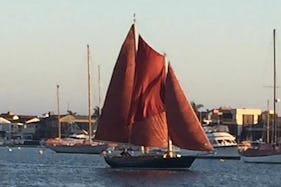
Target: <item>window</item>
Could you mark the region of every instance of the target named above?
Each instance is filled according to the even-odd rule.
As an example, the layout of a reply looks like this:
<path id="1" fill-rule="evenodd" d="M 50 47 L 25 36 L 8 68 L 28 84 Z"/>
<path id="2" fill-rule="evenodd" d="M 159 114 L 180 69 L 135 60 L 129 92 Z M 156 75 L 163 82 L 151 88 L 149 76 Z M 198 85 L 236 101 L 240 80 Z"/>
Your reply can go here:
<path id="1" fill-rule="evenodd" d="M 244 113 L 243 118 L 243 125 L 247 125 L 245 126 L 250 125 L 254 124 L 254 115 L 245 115 Z"/>

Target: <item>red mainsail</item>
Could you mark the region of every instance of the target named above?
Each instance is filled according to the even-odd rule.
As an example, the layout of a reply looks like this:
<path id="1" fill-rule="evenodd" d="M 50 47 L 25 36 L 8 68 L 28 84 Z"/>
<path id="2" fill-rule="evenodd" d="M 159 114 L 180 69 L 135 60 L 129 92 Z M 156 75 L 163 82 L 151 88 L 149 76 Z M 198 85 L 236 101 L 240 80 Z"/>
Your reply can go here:
<path id="1" fill-rule="evenodd" d="M 135 70 L 135 57 L 136 53 L 135 46 L 135 32 L 134 25 L 132 25 L 123 44 L 118 57 L 116 64 L 114 68 L 109 86 L 107 92 L 104 104 L 100 118 L 98 122 L 97 130 L 95 135 L 95 139 L 108 141 L 128 143 L 129 139 L 129 123 L 128 119 L 131 103 L 131 99 L 133 87 Z"/>

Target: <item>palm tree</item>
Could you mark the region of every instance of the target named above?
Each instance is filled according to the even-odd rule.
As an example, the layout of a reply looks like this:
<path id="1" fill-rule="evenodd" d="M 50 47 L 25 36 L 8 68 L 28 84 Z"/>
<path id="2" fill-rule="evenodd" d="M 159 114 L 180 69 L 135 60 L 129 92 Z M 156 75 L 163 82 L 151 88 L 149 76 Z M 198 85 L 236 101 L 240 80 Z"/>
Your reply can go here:
<path id="1" fill-rule="evenodd" d="M 202 104 L 197 104 L 193 101 L 191 101 L 191 105 L 198 118 L 200 121 L 201 123 L 201 114 L 200 109 L 204 107 L 204 105 Z"/>
<path id="2" fill-rule="evenodd" d="M 95 106 L 93 114 L 93 117 L 98 118 L 100 115 L 100 107 L 99 106 Z"/>
<path id="3" fill-rule="evenodd" d="M 77 114 L 77 113 L 70 110 L 67 110 L 68 114 L 74 116 L 78 115 Z"/>

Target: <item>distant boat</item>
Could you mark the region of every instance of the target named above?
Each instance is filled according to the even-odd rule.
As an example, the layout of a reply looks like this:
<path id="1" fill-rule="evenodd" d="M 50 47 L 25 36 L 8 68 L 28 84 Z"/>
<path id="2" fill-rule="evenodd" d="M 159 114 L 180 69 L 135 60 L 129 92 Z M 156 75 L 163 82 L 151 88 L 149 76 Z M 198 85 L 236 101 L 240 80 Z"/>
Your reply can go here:
<path id="1" fill-rule="evenodd" d="M 90 141 L 86 139 L 67 138 L 63 138 L 59 139 L 60 138 L 57 138 L 53 139 L 48 139 L 46 143 L 46 146 L 57 153 L 67 153 L 86 154 L 99 154 L 103 152 L 103 151 L 107 149 L 107 145 L 106 144 L 93 141 Z"/>
<path id="2" fill-rule="evenodd" d="M 277 164 L 281 164 L 281 150 L 280 146 L 276 146 L 275 144 L 266 143 L 262 142 L 252 142 L 246 141 L 240 146 L 240 150 L 241 158 L 244 162 L 251 163 L 264 163 Z"/>
<path id="3" fill-rule="evenodd" d="M 107 144 L 101 142 L 93 141 L 92 138 L 92 125 L 91 114 L 92 116 L 91 110 L 92 106 L 91 105 L 91 79 L 90 74 L 91 76 L 90 69 L 89 47 L 89 45 L 87 45 L 87 53 L 88 75 L 88 110 L 89 114 L 88 115 L 89 127 L 88 134 L 82 138 L 78 135 L 75 137 L 61 138 L 61 127 L 60 122 L 59 101 L 59 86 L 57 86 L 57 91 L 58 113 L 58 131 L 59 137 L 54 139 L 48 139 L 46 143 L 47 147 L 56 152 L 57 153 L 67 153 L 88 154 L 100 154 L 105 150 L 108 148 Z"/>
<path id="4" fill-rule="evenodd" d="M 213 148 L 208 139 L 190 103 L 186 98 L 174 71 L 168 62 L 165 55 L 160 54 L 150 47 L 142 37 L 136 33 L 135 22 L 131 27 L 120 51 L 119 56 L 115 65 L 97 128 L 95 139 L 102 141 L 119 143 L 119 145 L 138 146 L 144 151 L 139 155 L 125 148 L 122 152 L 107 152 L 104 156 L 106 162 L 112 167 L 163 168 L 189 168 L 197 157 L 193 155 L 189 155 L 183 156 L 177 153 L 172 149 L 173 145 L 181 148 L 204 151 L 211 151 Z M 167 148 L 164 154 L 158 154 L 149 150 L 157 147 L 162 148 Z"/>
<path id="5" fill-rule="evenodd" d="M 197 155 L 198 158 L 209 159 L 228 159 L 239 160 L 240 156 L 238 150 L 238 144 L 235 137 L 231 135 L 228 131 L 207 131 L 207 136 L 214 148 L 214 151 L 210 152 L 194 151 L 186 150 L 182 150 L 183 155 L 184 154 L 193 154 Z"/>
<path id="6" fill-rule="evenodd" d="M 273 132 L 271 136 L 273 141 L 269 142 L 251 142 L 247 141 L 243 143 L 240 147 L 240 150 L 241 158 L 244 162 L 255 163 L 270 163 L 281 164 L 281 148 L 279 144 L 277 131 L 276 116 L 277 118 L 276 109 L 276 102 L 278 102 L 276 98 L 276 61 L 275 34 L 276 30 L 274 28 L 273 33 L 273 55 L 274 53 L 273 60 L 274 58 L 273 65 L 273 84 L 274 82 L 273 89 Z"/>
<path id="7" fill-rule="evenodd" d="M 203 158 L 225 159 L 240 159 L 240 156 L 238 152 L 238 145 L 236 141 L 236 138 L 229 133 L 227 132 L 211 132 L 207 133 L 207 135 L 208 138 L 212 144 L 214 148 L 214 151 L 211 153 L 199 154 L 198 157 Z"/>

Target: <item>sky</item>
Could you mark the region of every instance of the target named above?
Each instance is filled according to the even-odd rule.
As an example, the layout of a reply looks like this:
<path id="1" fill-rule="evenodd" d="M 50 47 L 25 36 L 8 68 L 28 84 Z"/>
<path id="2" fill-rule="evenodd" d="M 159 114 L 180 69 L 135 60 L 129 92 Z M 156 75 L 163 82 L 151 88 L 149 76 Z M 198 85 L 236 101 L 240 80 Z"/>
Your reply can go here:
<path id="1" fill-rule="evenodd" d="M 0 0 L 0 113 L 11 111 L 18 114 L 26 114 L 39 115 L 51 111 L 57 112 L 57 85 L 60 85 L 59 93 L 60 97 L 60 113 L 66 113 L 68 109 L 82 115 L 87 115 L 88 108 L 87 87 L 87 44 L 90 44 L 91 60 L 93 106 L 99 106 L 99 95 L 102 105 L 113 68 L 121 46 L 133 22 L 133 16 L 135 12 L 138 31 L 153 48 L 162 53 L 166 53 L 189 100 L 204 105 L 203 110 L 217 108 L 223 106 L 230 106 L 234 108 L 248 108 L 267 109 L 267 100 L 269 100 L 269 108 L 272 108 L 273 87 L 273 29 L 276 29 L 277 86 L 281 85 L 281 1 L 276 0 L 152 0 L 63 0 Z M 98 79 L 98 65 L 100 69 L 100 93 Z M 281 98 L 281 91 L 277 87 L 277 98 Z M 281 107 L 277 104 L 278 112 Z"/>

